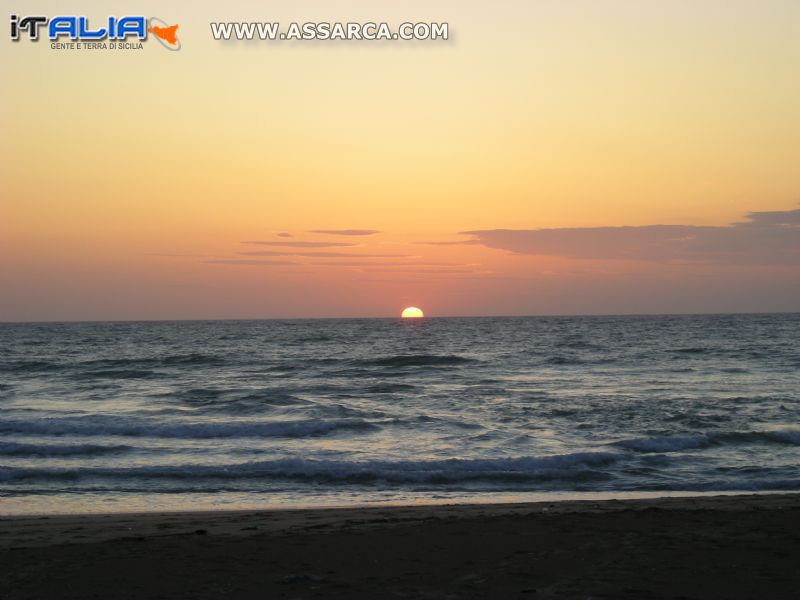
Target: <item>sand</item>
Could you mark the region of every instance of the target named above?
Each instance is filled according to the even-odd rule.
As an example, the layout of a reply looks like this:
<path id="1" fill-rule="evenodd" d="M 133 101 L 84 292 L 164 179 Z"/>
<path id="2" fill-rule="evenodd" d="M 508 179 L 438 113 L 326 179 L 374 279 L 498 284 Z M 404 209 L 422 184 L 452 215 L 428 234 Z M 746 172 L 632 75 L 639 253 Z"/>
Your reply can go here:
<path id="1" fill-rule="evenodd" d="M 588 501 L 493 505 L 430 506 L 85 516 L 9 517 L 0 519 L 0 597 L 7 598 L 579 598 L 800 598 L 800 494 L 783 494 L 611 501 Z"/>

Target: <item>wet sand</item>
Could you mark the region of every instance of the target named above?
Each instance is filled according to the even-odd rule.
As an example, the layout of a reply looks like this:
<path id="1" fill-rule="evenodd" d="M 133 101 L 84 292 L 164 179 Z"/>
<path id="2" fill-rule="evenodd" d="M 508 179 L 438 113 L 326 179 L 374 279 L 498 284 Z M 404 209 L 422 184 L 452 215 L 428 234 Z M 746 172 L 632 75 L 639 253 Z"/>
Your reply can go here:
<path id="1" fill-rule="evenodd" d="M 800 590 L 800 494 L 764 495 L 489 505 L 387 507 L 332 509 L 32 517 L 0 518 L 0 597 L 7 598 L 637 598 L 797 598 Z"/>

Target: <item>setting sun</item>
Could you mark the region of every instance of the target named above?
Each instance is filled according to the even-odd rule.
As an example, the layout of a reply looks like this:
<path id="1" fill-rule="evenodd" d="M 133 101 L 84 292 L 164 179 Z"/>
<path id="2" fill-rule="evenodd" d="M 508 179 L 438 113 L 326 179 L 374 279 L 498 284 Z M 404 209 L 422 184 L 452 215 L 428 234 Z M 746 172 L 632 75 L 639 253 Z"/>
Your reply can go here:
<path id="1" fill-rule="evenodd" d="M 422 310 L 416 307 L 407 307 L 402 311 L 401 318 L 421 318 L 425 316 Z"/>

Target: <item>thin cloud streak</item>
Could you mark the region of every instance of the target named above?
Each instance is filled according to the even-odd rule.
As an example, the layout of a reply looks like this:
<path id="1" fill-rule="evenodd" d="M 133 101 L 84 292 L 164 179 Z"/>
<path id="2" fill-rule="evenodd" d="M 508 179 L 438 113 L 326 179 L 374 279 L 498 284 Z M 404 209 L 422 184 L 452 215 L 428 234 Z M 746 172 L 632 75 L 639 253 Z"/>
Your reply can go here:
<path id="1" fill-rule="evenodd" d="M 298 263 L 290 261 L 274 260 L 276 261 L 249 259 L 221 259 L 217 260 L 207 260 L 202 262 L 208 264 L 245 266 L 273 266 L 298 265 Z"/>
<path id="2" fill-rule="evenodd" d="M 450 262 L 424 262 L 402 261 L 331 261 L 329 262 L 316 262 L 315 265 L 324 266 L 417 266 L 452 266 L 457 267 L 462 265 Z"/>
<path id="3" fill-rule="evenodd" d="M 324 229 L 320 230 L 309 230 L 310 233 L 331 235 L 354 236 L 368 236 L 380 233 L 380 230 L 368 229 L 342 229 L 338 230 L 334 229 Z"/>
<path id="4" fill-rule="evenodd" d="M 345 252 L 325 251 L 295 252 L 289 251 L 250 251 L 246 252 L 238 252 L 237 255 L 256 256 L 294 256 L 324 258 L 328 257 L 335 258 L 412 258 L 414 255 L 390 254 L 358 254 Z"/>
<path id="5" fill-rule="evenodd" d="M 472 269 L 454 268 L 424 268 L 420 269 L 410 268 L 392 268 L 388 266 L 378 266 L 374 267 L 362 266 L 357 269 L 366 272 L 401 273 L 418 273 L 423 274 L 427 273 L 448 274 L 471 273 L 473 274 L 478 272 Z"/>
<path id="6" fill-rule="evenodd" d="M 473 240 L 447 241 L 432 241 L 412 242 L 416 245 L 430 245 L 437 246 L 474 245 L 478 245 L 482 243 L 478 240 Z M 471 233 L 469 232 L 458 232 L 464 234 Z"/>
<path id="7" fill-rule="evenodd" d="M 167 258 L 209 258 L 220 257 L 219 255 L 198 253 L 167 253 L 151 252 L 147 252 L 143 254 L 145 256 Z"/>
<path id="8" fill-rule="evenodd" d="M 246 244 L 268 246 L 290 247 L 307 248 L 342 247 L 353 247 L 358 246 L 358 244 L 345 242 L 323 242 L 301 241 L 257 241 L 244 241 L 241 243 Z"/>

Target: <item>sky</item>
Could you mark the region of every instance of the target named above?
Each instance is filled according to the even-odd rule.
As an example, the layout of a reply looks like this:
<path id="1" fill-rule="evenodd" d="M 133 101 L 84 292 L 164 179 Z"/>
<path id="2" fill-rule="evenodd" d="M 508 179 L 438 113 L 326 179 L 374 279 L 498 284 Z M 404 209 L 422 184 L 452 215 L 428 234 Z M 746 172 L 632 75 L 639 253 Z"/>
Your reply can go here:
<path id="1" fill-rule="evenodd" d="M 180 52 L 168 52 L 151 38 L 140 51 L 56 50 L 45 40 L 0 43 L 0 321 L 147 319 L 374 317 L 398 315 L 405 306 L 417 305 L 431 316 L 799 311 L 800 301 L 800 4 L 794 0 L 609 1 L 325 1 L 120 3 L 79 0 L 70 4 L 30 1 L 13 8 L 19 14 L 84 14 L 101 22 L 108 14 L 145 14 L 179 26 Z M 225 42 L 212 39 L 209 21 L 424 21 L 449 22 L 450 40 L 402 42 Z"/>

